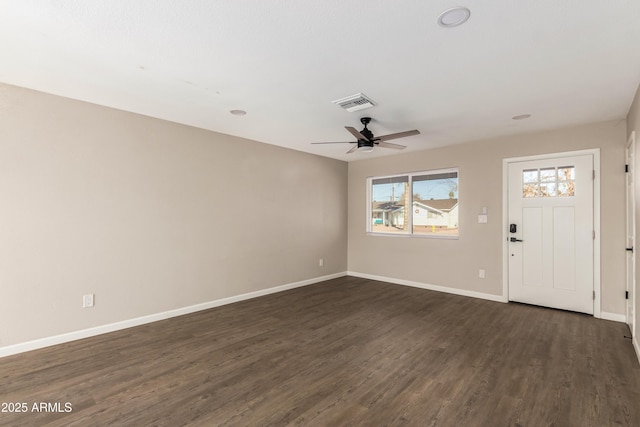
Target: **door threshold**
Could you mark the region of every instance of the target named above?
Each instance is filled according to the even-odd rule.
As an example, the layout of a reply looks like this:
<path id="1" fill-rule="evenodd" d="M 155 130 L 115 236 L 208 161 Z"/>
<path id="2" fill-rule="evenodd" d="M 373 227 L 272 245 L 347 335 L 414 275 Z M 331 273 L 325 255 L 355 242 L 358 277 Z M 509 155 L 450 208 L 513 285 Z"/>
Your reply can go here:
<path id="1" fill-rule="evenodd" d="M 592 314 L 576 311 L 570 310 L 551 307 L 544 306 L 533 304 L 516 301 L 508 301 L 509 304 L 514 304 L 532 307 L 536 308 L 552 310 L 557 311 L 570 313 L 593 317 L 595 316 Z"/>

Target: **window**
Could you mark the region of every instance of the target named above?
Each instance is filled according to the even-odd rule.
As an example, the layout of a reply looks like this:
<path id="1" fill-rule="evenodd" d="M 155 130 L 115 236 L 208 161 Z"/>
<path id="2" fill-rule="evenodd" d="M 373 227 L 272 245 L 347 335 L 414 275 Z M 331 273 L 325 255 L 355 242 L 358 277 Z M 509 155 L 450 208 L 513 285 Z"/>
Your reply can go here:
<path id="1" fill-rule="evenodd" d="M 523 198 L 546 197 L 570 197 L 575 195 L 575 166 L 563 166 L 557 167 L 523 170 Z"/>
<path id="2" fill-rule="evenodd" d="M 422 172 L 383 177 L 368 178 L 368 220 L 367 231 L 374 234 L 386 234 L 454 238 L 458 236 L 458 169 L 453 169 Z"/>

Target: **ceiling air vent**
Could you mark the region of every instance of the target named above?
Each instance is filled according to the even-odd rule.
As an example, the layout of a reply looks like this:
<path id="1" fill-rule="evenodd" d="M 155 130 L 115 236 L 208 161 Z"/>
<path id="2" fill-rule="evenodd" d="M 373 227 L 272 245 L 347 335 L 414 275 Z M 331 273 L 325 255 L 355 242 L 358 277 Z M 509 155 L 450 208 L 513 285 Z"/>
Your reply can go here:
<path id="1" fill-rule="evenodd" d="M 335 104 L 350 112 L 357 111 L 375 106 L 374 102 L 361 93 L 344 98 L 337 100 L 331 102 Z"/>

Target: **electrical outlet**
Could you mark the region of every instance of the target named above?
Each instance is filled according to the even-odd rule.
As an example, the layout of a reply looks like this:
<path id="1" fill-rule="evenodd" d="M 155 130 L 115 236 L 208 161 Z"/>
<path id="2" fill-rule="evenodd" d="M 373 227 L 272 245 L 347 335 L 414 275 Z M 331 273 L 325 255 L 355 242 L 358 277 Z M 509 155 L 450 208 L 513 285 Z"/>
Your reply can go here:
<path id="1" fill-rule="evenodd" d="M 319 266 L 322 267 L 323 267 L 324 263 L 324 261 L 321 257 L 319 260 Z"/>
<path id="2" fill-rule="evenodd" d="M 94 305 L 94 294 L 87 294 L 83 296 L 83 308 L 93 307 Z"/>
<path id="3" fill-rule="evenodd" d="M 485 277 L 485 270 L 483 269 L 479 269 L 478 273 L 478 277 L 482 279 L 486 278 Z"/>

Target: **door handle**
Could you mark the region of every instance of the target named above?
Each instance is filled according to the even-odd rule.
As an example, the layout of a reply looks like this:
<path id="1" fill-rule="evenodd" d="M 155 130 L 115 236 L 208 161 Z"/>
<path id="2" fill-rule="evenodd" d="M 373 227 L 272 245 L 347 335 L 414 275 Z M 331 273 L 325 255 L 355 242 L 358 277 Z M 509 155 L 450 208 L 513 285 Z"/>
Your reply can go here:
<path id="1" fill-rule="evenodd" d="M 510 242 L 523 242 L 523 240 L 518 239 L 514 237 L 511 237 L 510 240 Z"/>

